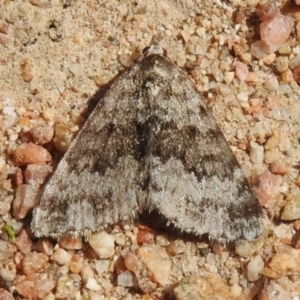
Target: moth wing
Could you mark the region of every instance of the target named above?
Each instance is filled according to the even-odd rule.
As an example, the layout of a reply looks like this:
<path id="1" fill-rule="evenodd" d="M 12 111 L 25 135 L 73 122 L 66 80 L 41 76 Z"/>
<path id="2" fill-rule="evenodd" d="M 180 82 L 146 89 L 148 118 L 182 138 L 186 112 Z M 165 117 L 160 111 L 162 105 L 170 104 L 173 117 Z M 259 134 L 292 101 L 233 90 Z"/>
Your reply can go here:
<path id="1" fill-rule="evenodd" d="M 151 161 L 149 169 L 148 204 L 149 210 L 156 210 L 166 217 L 168 221 L 183 231 L 191 232 L 197 235 L 208 234 L 212 239 L 229 241 L 241 239 L 252 240 L 262 234 L 261 209 L 257 200 L 250 188 L 244 175 L 219 126 L 201 98 L 195 86 L 183 72 L 171 63 L 158 56 L 152 56 L 152 66 L 148 71 L 148 77 L 157 82 L 148 84 L 148 97 L 151 104 L 153 124 L 151 134 Z M 158 93 L 157 86 L 162 86 Z"/>
<path id="2" fill-rule="evenodd" d="M 101 229 L 104 225 L 114 223 L 123 218 L 134 216 L 137 209 L 143 205 L 145 194 L 143 190 L 143 183 L 147 176 L 143 156 L 143 148 L 140 144 L 144 139 L 143 132 L 139 130 L 136 121 L 137 115 L 136 108 L 138 96 L 135 79 L 139 70 L 138 64 L 114 80 L 110 88 L 99 102 L 59 163 L 53 175 L 45 186 L 38 204 L 33 213 L 32 229 L 36 236 L 51 236 L 56 237 L 67 232 L 83 235 Z M 147 109 L 142 106 L 148 102 L 141 104 L 141 109 Z"/>

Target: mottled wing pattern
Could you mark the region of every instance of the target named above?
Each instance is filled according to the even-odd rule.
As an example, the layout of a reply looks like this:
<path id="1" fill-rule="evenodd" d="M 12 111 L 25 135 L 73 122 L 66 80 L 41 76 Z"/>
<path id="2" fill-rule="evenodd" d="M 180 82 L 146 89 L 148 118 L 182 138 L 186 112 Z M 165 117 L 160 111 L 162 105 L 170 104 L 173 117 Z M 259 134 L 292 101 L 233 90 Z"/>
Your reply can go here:
<path id="1" fill-rule="evenodd" d="M 139 90 L 142 84 L 137 75 L 141 66 L 137 65 L 116 78 L 111 87 L 100 101 L 91 114 L 81 130 L 58 165 L 53 175 L 44 188 L 39 204 L 33 212 L 32 228 L 37 236 L 51 236 L 56 237 L 66 232 L 85 235 L 98 230 L 104 225 L 115 223 L 121 219 L 135 216 L 136 210 L 141 210 L 148 194 L 144 192 L 148 176 L 148 172 L 145 166 L 144 150 L 147 143 L 147 130 L 144 126 L 141 113 L 150 114 L 150 102 L 141 100 L 143 93 Z"/>
<path id="2" fill-rule="evenodd" d="M 143 59 L 132 68 L 118 77 L 98 104 L 73 142 L 42 193 L 40 203 L 34 211 L 32 227 L 37 236 L 57 236 L 66 232 L 85 234 L 98 230 L 104 225 L 114 223 L 123 218 L 134 216 L 137 211 L 157 209 L 171 223 L 183 231 L 190 232 L 200 235 L 207 233 L 213 239 L 228 241 L 242 239 L 251 240 L 262 234 L 261 211 L 258 202 L 250 190 L 245 177 L 219 127 L 188 76 L 161 55 L 153 54 Z"/>

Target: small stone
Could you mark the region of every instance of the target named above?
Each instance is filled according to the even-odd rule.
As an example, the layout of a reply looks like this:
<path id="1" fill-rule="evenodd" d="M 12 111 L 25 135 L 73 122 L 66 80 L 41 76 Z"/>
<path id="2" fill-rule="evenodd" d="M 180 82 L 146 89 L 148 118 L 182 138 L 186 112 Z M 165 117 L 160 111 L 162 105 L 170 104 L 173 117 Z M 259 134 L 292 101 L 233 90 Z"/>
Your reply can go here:
<path id="1" fill-rule="evenodd" d="M 154 235 L 151 229 L 150 229 L 146 227 L 142 229 L 139 229 L 137 236 L 137 242 L 138 244 L 147 243 L 153 243 L 154 241 Z"/>
<path id="2" fill-rule="evenodd" d="M 236 249 L 235 249 L 237 254 L 241 256 L 246 258 L 251 256 L 261 248 L 264 244 L 264 243 L 263 239 L 259 238 L 255 240 L 250 242 L 246 241 L 237 241 L 235 245 Z"/>
<path id="3" fill-rule="evenodd" d="M 276 52 L 280 47 L 288 38 L 294 25 L 294 21 L 290 16 L 286 15 L 277 14 L 274 18 L 269 18 L 260 24 L 260 30 L 261 40 L 267 44 L 269 53 Z"/>
<path id="4" fill-rule="evenodd" d="M 20 233 L 19 233 L 15 243 L 17 247 L 23 254 L 27 254 L 31 252 L 32 244 L 32 242 L 26 231 L 23 228 Z"/>
<path id="5" fill-rule="evenodd" d="M 293 82 L 294 78 L 293 72 L 292 71 L 288 69 L 289 70 L 287 70 L 283 72 L 282 73 L 281 77 L 283 82 L 288 84 Z"/>
<path id="6" fill-rule="evenodd" d="M 26 184 L 33 185 L 42 185 L 46 180 L 51 173 L 52 173 L 53 169 L 51 166 L 42 166 L 35 164 L 29 164 L 24 172 L 24 175 Z"/>
<path id="7" fill-rule="evenodd" d="M 31 212 L 38 200 L 39 196 L 39 190 L 37 186 L 24 184 L 20 186 L 19 186 L 16 191 L 16 196 L 13 202 L 13 216 L 18 220 L 20 220 L 24 218 Z"/>
<path id="8" fill-rule="evenodd" d="M 14 174 L 14 181 L 17 187 L 23 184 L 24 183 L 24 179 L 22 169 L 20 168 L 16 168 Z"/>
<path id="9" fill-rule="evenodd" d="M 215 275 L 210 276 L 199 276 L 197 277 L 187 276 L 179 282 L 178 286 L 174 289 L 174 293 L 176 300 L 207 299 L 214 299 L 231 300 L 236 299 L 231 293 L 227 287 L 223 284 L 221 279 Z"/>
<path id="10" fill-rule="evenodd" d="M 47 256 L 51 256 L 53 253 L 53 245 L 50 239 L 48 239 L 42 238 L 37 241 L 36 250 L 39 252 L 46 254 Z"/>
<path id="11" fill-rule="evenodd" d="M 23 271 L 25 275 L 30 275 L 36 273 L 44 268 L 47 262 L 48 262 L 48 258 L 45 254 L 41 253 L 37 253 L 33 252 L 26 255 L 23 261 Z"/>
<path id="12" fill-rule="evenodd" d="M 300 66 L 296 67 L 293 71 L 293 76 L 294 80 L 298 83 L 296 84 L 300 84 Z"/>
<path id="13" fill-rule="evenodd" d="M 273 174 L 267 171 L 265 172 L 252 178 L 251 179 L 251 186 L 254 193 L 262 206 L 268 207 L 272 207 L 276 202 L 277 201 L 280 194 L 280 190 L 279 190 L 281 183 L 282 185 L 283 180 L 282 176 L 276 175 Z"/>
<path id="14" fill-rule="evenodd" d="M 278 90 L 279 85 L 278 81 L 276 77 L 272 77 L 270 78 L 265 80 L 264 86 L 267 90 L 274 91 Z"/>
<path id="15" fill-rule="evenodd" d="M 98 283 L 95 278 L 88 278 L 86 285 L 86 288 L 94 291 L 98 291 L 102 288 L 101 287 Z"/>
<path id="16" fill-rule="evenodd" d="M 97 260 L 95 264 L 95 268 L 98 274 L 100 275 L 108 271 L 110 266 L 110 261 L 108 260 Z"/>
<path id="17" fill-rule="evenodd" d="M 251 147 L 250 154 L 250 158 L 253 163 L 254 164 L 259 166 L 262 165 L 264 157 L 264 147 L 260 145 L 257 144 L 253 147 Z"/>
<path id="18" fill-rule="evenodd" d="M 272 259 L 268 266 L 264 268 L 262 273 L 266 276 L 268 277 L 275 278 L 279 278 L 286 275 L 291 275 L 300 272 L 300 264 L 295 262 L 300 262 L 300 249 L 295 249 L 285 246 L 287 247 L 280 247 L 278 253 L 275 254 Z"/>
<path id="19" fill-rule="evenodd" d="M 260 40 L 251 44 L 251 54 L 258 59 L 262 59 L 264 57 L 268 54 L 268 52 L 266 48 L 266 44 L 262 41 Z"/>
<path id="20" fill-rule="evenodd" d="M 89 243 L 90 245 L 98 255 L 100 259 L 102 259 L 111 258 L 114 254 L 115 253 L 114 246 L 114 237 L 106 232 L 102 231 L 102 232 L 93 233 L 89 238 Z"/>
<path id="21" fill-rule="evenodd" d="M 297 195 L 291 195 L 291 196 L 286 203 L 284 207 L 283 214 L 282 212 L 281 219 L 284 220 L 289 220 L 287 221 L 295 220 L 300 218 L 300 194 L 295 194 Z"/>
<path id="22" fill-rule="evenodd" d="M 191 34 L 190 30 L 183 30 L 181 31 L 181 35 L 183 38 L 185 43 L 187 43 L 189 41 Z"/>
<path id="23" fill-rule="evenodd" d="M 70 278 L 66 276 L 60 276 L 57 281 L 56 288 L 55 299 L 69 299 L 71 294 L 73 296 L 76 290 L 76 287 L 73 280 Z M 76 298 L 79 299 L 83 299 L 81 298 Z M 75 297 L 74 299 L 76 299 Z"/>
<path id="24" fill-rule="evenodd" d="M 119 275 L 118 274 L 117 280 L 117 284 L 120 286 L 128 287 L 132 287 L 137 285 L 137 280 L 134 274 L 127 270 Z"/>
<path id="25" fill-rule="evenodd" d="M 94 278 L 94 272 L 90 265 L 85 261 L 84 260 L 83 264 L 80 274 L 82 278 L 82 280 L 84 283 L 88 283 L 87 282 L 89 278 Z"/>
<path id="26" fill-rule="evenodd" d="M 13 153 L 13 155 L 14 161 L 16 166 L 25 166 L 29 164 L 33 164 L 44 165 L 52 159 L 50 154 L 46 149 L 39 145 L 36 145 L 32 143 L 24 143 L 19 146 L 16 149 Z"/>
<path id="27" fill-rule="evenodd" d="M 277 148 L 274 149 L 265 151 L 264 160 L 266 164 L 270 164 L 273 163 L 279 159 L 280 155 L 279 149 Z"/>
<path id="28" fill-rule="evenodd" d="M 52 258 L 53 261 L 60 265 L 65 265 L 70 263 L 71 259 L 71 255 L 65 250 L 61 248 L 60 248 L 56 250 L 53 255 Z"/>
<path id="29" fill-rule="evenodd" d="M 249 72 L 246 79 L 245 80 L 246 83 L 254 83 L 259 81 L 259 77 L 258 72 Z"/>
<path id="30" fill-rule="evenodd" d="M 178 239 L 174 241 L 168 246 L 167 246 L 166 250 L 169 255 L 173 256 L 184 253 L 186 251 L 186 247 L 184 242 L 181 240 Z"/>
<path id="31" fill-rule="evenodd" d="M 31 60 L 27 58 L 25 58 L 21 63 L 20 67 L 21 71 L 21 75 L 24 81 L 28 83 L 29 82 L 33 79 L 34 76 L 33 65 Z"/>
<path id="32" fill-rule="evenodd" d="M 286 55 L 287 54 L 291 54 L 292 50 L 291 51 L 291 46 L 287 43 L 283 43 L 285 44 L 282 44 L 278 50 L 279 53 L 282 54 Z"/>
<path id="33" fill-rule="evenodd" d="M 16 270 L 7 269 L 3 267 L 1 268 L 0 269 L 0 277 L 4 280 L 10 282 L 12 282 L 16 277 Z M 1 296 L 0 298 L 1 300 Z"/>
<path id="34" fill-rule="evenodd" d="M 125 234 L 121 233 L 116 233 L 115 235 L 114 233 L 115 242 L 119 245 L 124 246 L 126 241 L 126 237 Z"/>
<path id="35" fill-rule="evenodd" d="M 300 66 L 300 55 L 298 55 L 296 56 L 290 60 L 289 59 L 288 66 L 291 67 L 289 68 L 293 70 L 297 67 Z"/>
<path id="36" fill-rule="evenodd" d="M 122 54 L 119 56 L 119 60 L 122 65 L 126 67 L 130 67 L 134 65 L 134 63 L 130 55 L 128 54 Z"/>
<path id="37" fill-rule="evenodd" d="M 169 245 L 170 243 L 169 241 L 165 236 L 161 235 L 157 235 L 156 238 L 156 244 L 159 246 L 164 247 Z"/>
<path id="38" fill-rule="evenodd" d="M 278 71 L 278 72 L 282 73 L 288 70 L 289 68 L 289 61 L 288 57 L 284 56 L 281 56 L 277 57 L 275 61 L 275 65 Z"/>
<path id="39" fill-rule="evenodd" d="M 48 295 L 55 287 L 56 286 L 56 282 L 54 279 L 50 278 L 49 278 L 46 280 L 43 279 L 36 281 L 35 287 L 37 298 L 42 299 Z"/>
<path id="40" fill-rule="evenodd" d="M 132 271 L 133 272 L 137 275 L 137 274 L 139 271 L 141 263 L 137 256 L 137 255 L 133 254 L 135 253 L 130 252 L 124 256 L 124 263 L 128 270 Z"/>
<path id="41" fill-rule="evenodd" d="M 81 272 L 83 264 L 83 258 L 78 254 L 73 254 L 71 259 L 70 266 L 70 271 L 75 274 L 79 274 Z"/>
<path id="42" fill-rule="evenodd" d="M 247 78 L 249 71 L 247 65 L 245 65 L 245 64 L 241 62 L 237 62 L 235 65 L 235 76 L 241 80 L 241 81 L 245 81 L 246 77 Z"/>
<path id="43" fill-rule="evenodd" d="M 292 229 L 290 225 L 284 224 L 280 224 L 280 225 L 275 227 L 274 231 L 273 231 L 275 236 L 283 243 L 286 244 L 291 244 L 291 242 L 293 238 L 295 233 L 293 229 Z"/>
<path id="44" fill-rule="evenodd" d="M 52 126 L 46 125 L 40 125 L 31 129 L 30 132 L 32 136 L 33 140 L 35 144 L 43 145 L 49 143 L 52 139 L 54 135 L 54 129 Z"/>
<path id="45" fill-rule="evenodd" d="M 260 277 L 260 273 L 264 267 L 264 262 L 261 256 L 259 255 L 257 255 L 248 263 L 247 268 L 247 276 L 249 280 L 250 281 L 252 282 L 258 280 Z"/>
<path id="46" fill-rule="evenodd" d="M 164 248 L 162 248 L 154 244 L 150 244 L 148 245 L 144 245 L 138 249 L 138 255 L 141 260 L 146 266 L 149 271 L 153 274 L 153 280 L 163 286 L 167 285 L 169 282 L 169 277 L 171 266 L 171 261 L 169 257 Z"/>
<path id="47" fill-rule="evenodd" d="M 13 300 L 15 299 L 11 293 L 2 288 L 0 288 L 0 299 L 3 300 Z"/>
<path id="48" fill-rule="evenodd" d="M 275 53 L 272 53 L 268 55 L 263 58 L 262 60 L 265 65 L 271 65 L 274 61 L 276 57 Z"/>
<path id="49" fill-rule="evenodd" d="M 82 247 L 82 240 L 81 238 L 77 238 L 70 234 L 63 234 L 59 239 L 59 243 L 60 247 L 69 250 L 80 250 Z"/>
<path id="50" fill-rule="evenodd" d="M 290 166 L 289 164 L 278 160 L 279 161 L 274 161 L 274 162 L 270 164 L 270 169 L 271 173 L 278 175 L 283 175 L 287 174 L 290 170 Z"/>

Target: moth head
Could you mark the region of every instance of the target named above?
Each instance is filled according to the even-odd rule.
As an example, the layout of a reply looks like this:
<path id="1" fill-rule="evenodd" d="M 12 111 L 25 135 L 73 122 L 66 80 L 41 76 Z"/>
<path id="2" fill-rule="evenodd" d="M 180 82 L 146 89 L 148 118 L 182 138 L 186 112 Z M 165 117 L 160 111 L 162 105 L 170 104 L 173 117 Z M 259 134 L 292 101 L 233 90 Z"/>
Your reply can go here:
<path id="1" fill-rule="evenodd" d="M 160 45 L 160 41 L 159 37 L 155 36 L 154 36 L 151 41 L 150 45 L 144 48 L 142 52 L 143 56 L 146 57 L 157 54 L 158 55 L 162 55 L 160 56 L 166 57 L 167 55 L 167 51 Z"/>

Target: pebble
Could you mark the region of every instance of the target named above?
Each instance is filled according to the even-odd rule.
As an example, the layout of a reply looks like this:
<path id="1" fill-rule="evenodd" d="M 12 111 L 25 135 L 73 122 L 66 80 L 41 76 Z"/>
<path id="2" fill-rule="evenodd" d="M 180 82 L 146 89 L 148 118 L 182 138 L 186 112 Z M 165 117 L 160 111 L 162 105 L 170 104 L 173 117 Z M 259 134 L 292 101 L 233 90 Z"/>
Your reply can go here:
<path id="1" fill-rule="evenodd" d="M 260 273 L 264 267 L 264 262 L 261 256 L 259 255 L 258 255 L 251 259 L 247 266 L 247 277 L 249 280 L 249 281 L 253 282 L 259 279 L 260 277 Z"/>
<path id="2" fill-rule="evenodd" d="M 114 244 L 115 241 L 113 235 L 111 235 L 103 231 L 101 232 L 93 233 L 89 238 L 89 243 L 91 247 L 92 247 L 99 257 L 101 259 L 111 258 L 114 254 L 115 253 Z"/>
<path id="3" fill-rule="evenodd" d="M 294 70 L 296 67 L 300 66 L 300 55 L 298 55 L 293 58 L 289 60 L 288 65 L 290 68 L 290 69 Z"/>
<path id="4" fill-rule="evenodd" d="M 125 271 L 119 275 L 118 274 L 117 280 L 117 284 L 120 286 L 128 287 L 132 287 L 137 285 L 137 280 L 134 274 L 131 272 L 127 270 L 128 271 Z"/>
<path id="5" fill-rule="evenodd" d="M 18 236 L 15 243 L 17 247 L 23 254 L 27 254 L 31 252 L 32 246 L 32 241 L 28 235 L 26 231 L 27 230 L 22 229 L 18 235 Z"/>
<path id="6" fill-rule="evenodd" d="M 36 248 L 37 251 L 46 254 L 47 256 L 51 256 L 53 253 L 53 245 L 50 239 L 48 239 L 42 238 L 37 241 Z"/>
<path id="7" fill-rule="evenodd" d="M 115 242 L 119 245 L 124 246 L 126 241 L 126 237 L 124 233 L 116 233 L 115 235 L 114 233 Z"/>
<path id="8" fill-rule="evenodd" d="M 51 161 L 51 158 L 52 159 L 50 154 L 46 149 L 39 145 L 36 145 L 32 143 L 24 143 L 19 146 L 16 149 L 13 153 L 13 155 L 15 166 L 25 166 L 31 164 L 46 165 L 47 162 Z"/>
<path id="9" fill-rule="evenodd" d="M 255 143 L 255 145 L 250 145 L 252 146 L 250 152 L 250 158 L 253 164 L 258 165 L 258 166 L 262 165 L 264 157 L 264 147 Z"/>
<path id="10" fill-rule="evenodd" d="M 61 248 L 58 248 L 54 253 L 52 257 L 52 260 L 58 264 L 61 265 L 65 265 L 70 263 L 71 259 L 71 255 L 65 250 Z"/>
<path id="11" fill-rule="evenodd" d="M 30 275 L 36 273 L 44 268 L 47 262 L 48 262 L 48 257 L 45 255 L 46 254 L 33 252 L 26 255 L 23 261 L 23 271 L 25 275 Z"/>
<path id="12" fill-rule="evenodd" d="M 178 239 L 174 241 L 168 246 L 167 246 L 166 250 L 169 255 L 173 256 L 184 253 L 186 251 L 186 247 L 184 242 L 183 241 L 183 240 Z"/>
<path id="13" fill-rule="evenodd" d="M 171 262 L 170 258 L 165 249 L 158 246 L 154 244 L 150 244 L 148 245 L 144 245 L 138 249 L 138 256 L 141 261 L 146 265 L 147 269 L 151 272 L 153 276 L 153 280 L 163 286 L 169 284 L 169 278 L 171 266 Z"/>
<path id="14" fill-rule="evenodd" d="M 280 239 L 281 242 L 285 244 L 290 244 L 293 238 L 295 233 L 291 226 L 283 223 L 278 226 L 275 227 L 274 231 L 273 231 L 275 236 L 279 239 Z"/>
<path id="15" fill-rule="evenodd" d="M 89 278 L 94 278 L 94 272 L 90 265 L 85 261 L 84 260 L 83 264 L 80 274 L 82 278 L 82 280 L 85 284 L 87 282 Z"/>
<path id="16" fill-rule="evenodd" d="M 240 241 L 236 242 L 235 247 L 236 247 L 235 250 L 237 254 L 243 257 L 247 258 L 251 256 L 260 249 L 261 249 L 264 244 L 264 242 L 262 238 L 259 238 L 255 240 L 250 242 L 248 241 Z"/>
<path id="17" fill-rule="evenodd" d="M 88 278 L 86 285 L 85 285 L 87 289 L 89 289 L 94 291 L 98 291 L 102 288 L 101 287 L 98 283 L 95 278 Z"/>
<path id="18" fill-rule="evenodd" d="M 108 260 L 97 260 L 95 264 L 95 268 L 98 274 L 101 275 L 103 273 L 107 272 L 109 269 L 110 265 L 110 261 Z"/>
<path id="19" fill-rule="evenodd" d="M 27 83 L 31 81 L 32 81 L 33 77 L 34 77 L 33 64 L 31 60 L 27 58 L 24 58 L 21 63 L 20 66 L 21 71 L 21 75 L 24 81 Z"/>
<path id="20" fill-rule="evenodd" d="M 228 288 L 228 287 L 223 284 L 221 279 L 215 275 L 207 276 L 206 277 L 202 276 L 187 276 L 179 282 L 177 287 L 174 290 L 174 294 L 177 300 L 205 299 L 213 299 L 232 300 L 237 299 L 231 293 Z"/>
<path id="21" fill-rule="evenodd" d="M 59 246 L 62 248 L 69 250 L 78 250 L 82 248 L 82 239 L 78 237 L 79 238 L 77 238 L 70 234 L 63 234 L 59 239 Z"/>
<path id="22" fill-rule="evenodd" d="M 299 219 L 300 217 L 300 194 L 295 194 L 297 195 L 291 195 L 288 200 L 287 200 L 282 213 L 281 218 L 283 220 L 289 221 Z"/>
<path id="23" fill-rule="evenodd" d="M 30 132 L 32 136 L 33 140 L 35 144 L 43 145 L 49 143 L 52 139 L 54 135 L 54 129 L 52 126 L 46 125 L 40 125 L 31 129 Z"/>
<path id="24" fill-rule="evenodd" d="M 157 235 L 156 238 L 156 244 L 159 246 L 164 247 L 169 245 L 170 243 L 169 241 L 165 236 L 161 235 Z"/>
<path id="25" fill-rule="evenodd" d="M 291 282 L 288 282 L 282 285 L 280 284 L 275 280 L 269 280 L 267 284 L 265 285 L 263 290 L 259 293 L 259 300 L 298 300 L 298 297 L 292 297 L 290 291 Z"/>
<path id="26" fill-rule="evenodd" d="M 23 184 L 24 184 L 24 180 L 23 173 L 21 168 L 15 168 L 14 177 L 14 181 L 17 187 Z"/>
<path id="27" fill-rule="evenodd" d="M 38 192 L 39 190 L 37 186 L 33 185 L 30 185 L 24 184 L 18 187 L 17 186 L 16 194 L 15 198 L 13 202 L 13 216 L 18 220 L 20 220 L 26 217 L 32 210 L 37 202 L 38 198 Z"/>
<path id="28" fill-rule="evenodd" d="M 0 277 L 4 280 L 10 282 L 12 282 L 16 277 L 16 272 L 15 268 L 14 271 L 10 269 L 7 269 L 3 267 L 1 268 L 0 269 Z M 0 298 L 1 300 L 1 296 Z"/>
<path id="29" fill-rule="evenodd" d="M 126 67 L 130 67 L 134 65 L 134 62 L 129 54 L 122 54 L 119 56 L 119 60 L 122 65 Z"/>
<path id="30" fill-rule="evenodd" d="M 139 230 L 137 234 L 137 242 L 138 244 L 147 243 L 153 243 L 154 241 L 154 235 L 151 229 L 145 227 L 142 229 L 139 228 Z"/>
<path id="31" fill-rule="evenodd" d="M 274 149 L 265 151 L 264 160 L 266 164 L 270 164 L 275 162 L 278 161 L 279 157 L 280 157 L 280 153 L 278 148 L 276 148 Z"/>
<path id="32" fill-rule="evenodd" d="M 249 71 L 247 65 L 243 63 L 238 61 L 237 63 L 236 61 L 235 68 L 235 76 L 240 79 L 239 80 L 243 81 L 247 78 Z"/>
<path id="33" fill-rule="evenodd" d="M 300 249 L 294 249 L 290 247 L 286 246 L 283 246 L 278 249 L 278 253 L 275 254 L 271 260 L 268 266 L 263 269 L 263 274 L 268 277 L 273 278 L 279 278 L 285 275 L 291 275 L 296 273 L 300 273 L 300 264 L 295 262 L 300 262 Z"/>
<path id="34" fill-rule="evenodd" d="M 273 174 L 268 171 L 265 172 L 257 176 L 251 180 L 251 186 L 253 191 L 260 203 L 260 205 L 267 207 L 272 207 L 276 202 L 277 201 L 280 194 L 280 190 L 279 189 L 283 181 L 283 180 L 282 176 L 276 175 Z"/>
<path id="35" fill-rule="evenodd" d="M 278 89 L 279 85 L 279 83 L 276 77 L 273 77 L 266 79 L 264 85 L 265 88 L 270 91 L 276 91 Z"/>
<path id="36" fill-rule="evenodd" d="M 287 174 L 290 170 L 290 165 L 287 163 L 283 162 L 279 160 L 277 161 L 275 161 L 269 165 L 271 173 L 278 175 L 283 175 Z"/>
<path id="37" fill-rule="evenodd" d="M 287 15 L 278 14 L 272 18 L 267 19 L 260 24 L 260 33 L 261 39 L 267 46 L 269 53 L 274 52 L 280 48 L 280 47 L 288 38 L 294 25 L 293 18 Z"/>
<path id="38" fill-rule="evenodd" d="M 75 274 L 79 274 L 81 272 L 83 265 L 83 258 L 78 254 L 73 254 L 71 258 L 70 264 L 69 268 L 70 266 L 70 271 Z"/>
<path id="39" fill-rule="evenodd" d="M 289 61 L 288 57 L 284 56 L 280 56 L 276 58 L 275 63 L 276 67 L 278 71 L 278 72 L 282 73 L 288 70 L 289 70 L 289 65 L 290 59 Z M 300 65 L 300 61 L 299 59 L 299 63 Z"/>
<path id="40" fill-rule="evenodd" d="M 3 300 L 13 300 L 15 299 L 11 293 L 2 288 L 0 288 L 0 299 Z"/>
<path id="41" fill-rule="evenodd" d="M 55 297 L 55 299 L 69 299 L 71 295 L 73 296 L 75 291 L 77 290 L 73 280 L 70 278 L 66 276 L 61 276 L 57 281 Z M 83 298 L 79 298 L 77 299 L 81 299 Z"/>
<path id="42" fill-rule="evenodd" d="M 35 185 L 41 185 L 45 182 L 48 177 L 52 172 L 53 171 L 53 167 L 51 166 L 42 166 L 35 164 L 29 164 L 25 170 L 24 173 L 25 182 L 26 184 Z"/>

